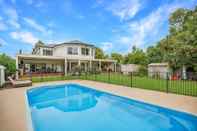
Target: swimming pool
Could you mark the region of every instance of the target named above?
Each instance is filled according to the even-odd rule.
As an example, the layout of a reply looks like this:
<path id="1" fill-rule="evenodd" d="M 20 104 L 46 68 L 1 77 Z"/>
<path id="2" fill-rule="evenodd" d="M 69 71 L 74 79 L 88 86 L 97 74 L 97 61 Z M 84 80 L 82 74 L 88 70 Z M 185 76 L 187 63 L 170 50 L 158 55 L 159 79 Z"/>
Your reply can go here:
<path id="1" fill-rule="evenodd" d="M 45 86 L 32 89 L 28 90 L 27 93 L 28 102 L 31 115 L 32 124 L 34 131 L 197 131 L 197 117 L 186 113 L 180 112 L 157 106 L 133 100 L 103 92 L 92 89 L 81 85 L 75 84 L 65 84 L 63 85 Z"/>

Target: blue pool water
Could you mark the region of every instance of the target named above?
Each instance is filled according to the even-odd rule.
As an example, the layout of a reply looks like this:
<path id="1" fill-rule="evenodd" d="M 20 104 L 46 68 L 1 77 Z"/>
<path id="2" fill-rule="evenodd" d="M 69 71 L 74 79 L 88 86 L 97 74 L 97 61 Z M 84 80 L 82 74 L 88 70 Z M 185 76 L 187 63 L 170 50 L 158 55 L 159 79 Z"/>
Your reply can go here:
<path id="1" fill-rule="evenodd" d="M 74 84 L 67 84 L 63 85 L 49 86 L 31 89 L 27 91 L 27 96 L 31 114 L 32 123 L 34 131 L 197 131 L 197 117 L 192 115 L 156 106 L 133 100 L 121 97 L 98 91 L 80 85 Z"/>

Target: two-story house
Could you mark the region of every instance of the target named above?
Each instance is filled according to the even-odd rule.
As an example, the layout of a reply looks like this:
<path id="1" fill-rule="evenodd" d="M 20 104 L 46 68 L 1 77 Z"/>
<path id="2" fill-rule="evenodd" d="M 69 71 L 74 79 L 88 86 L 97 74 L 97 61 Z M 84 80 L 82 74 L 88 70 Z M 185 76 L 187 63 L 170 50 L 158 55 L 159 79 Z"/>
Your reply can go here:
<path id="1" fill-rule="evenodd" d="M 39 41 L 36 43 L 31 54 L 23 54 L 21 53 L 17 54 L 16 59 L 16 67 L 18 71 L 17 75 L 17 79 L 19 77 L 31 75 L 36 76 L 38 76 L 42 74 L 49 75 L 66 75 L 71 72 L 77 67 L 80 67 L 80 70 L 85 71 L 89 70 L 89 69 L 93 70 L 97 70 L 104 71 L 109 69 L 112 71 L 116 71 L 116 62 L 115 60 L 105 59 L 95 59 L 95 54 L 96 48 L 94 45 L 88 44 L 80 41 L 74 40 L 76 41 L 63 42 L 65 43 L 57 44 L 44 44 L 43 42 Z"/>

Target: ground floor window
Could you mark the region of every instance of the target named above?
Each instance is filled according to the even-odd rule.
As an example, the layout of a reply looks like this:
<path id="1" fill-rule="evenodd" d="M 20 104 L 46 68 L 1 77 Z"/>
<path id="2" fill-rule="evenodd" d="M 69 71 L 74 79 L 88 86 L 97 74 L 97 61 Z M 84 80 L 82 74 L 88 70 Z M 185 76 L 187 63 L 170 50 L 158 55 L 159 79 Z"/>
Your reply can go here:
<path id="1" fill-rule="evenodd" d="M 64 72 L 64 65 L 62 64 L 25 64 L 25 67 L 24 72 L 27 73 L 34 73 L 38 72 L 37 73 L 41 72 L 48 73 L 57 73 Z"/>

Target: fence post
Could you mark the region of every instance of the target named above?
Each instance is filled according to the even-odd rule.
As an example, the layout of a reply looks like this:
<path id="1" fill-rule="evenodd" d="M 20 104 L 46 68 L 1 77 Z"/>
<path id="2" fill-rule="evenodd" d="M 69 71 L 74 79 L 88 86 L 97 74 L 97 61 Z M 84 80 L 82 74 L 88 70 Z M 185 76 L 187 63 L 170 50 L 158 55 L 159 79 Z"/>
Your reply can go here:
<path id="1" fill-rule="evenodd" d="M 131 71 L 130 76 L 130 85 L 132 88 L 133 84 L 133 73 Z"/>
<path id="2" fill-rule="evenodd" d="M 87 80 L 87 70 L 85 73 L 85 80 Z"/>
<path id="3" fill-rule="evenodd" d="M 108 81 L 110 84 L 110 70 L 108 70 Z"/>
<path id="4" fill-rule="evenodd" d="M 95 77 L 95 82 L 97 77 L 95 76 L 97 75 L 95 70 L 94 72 L 93 72 L 94 76 L 95 75 L 94 79 Z"/>
<path id="5" fill-rule="evenodd" d="M 168 71 L 166 74 L 166 93 L 168 93 L 169 89 L 169 82 Z"/>
<path id="6" fill-rule="evenodd" d="M 39 72 L 40 74 L 40 81 L 42 82 L 43 81 L 43 77 L 41 72 Z"/>

